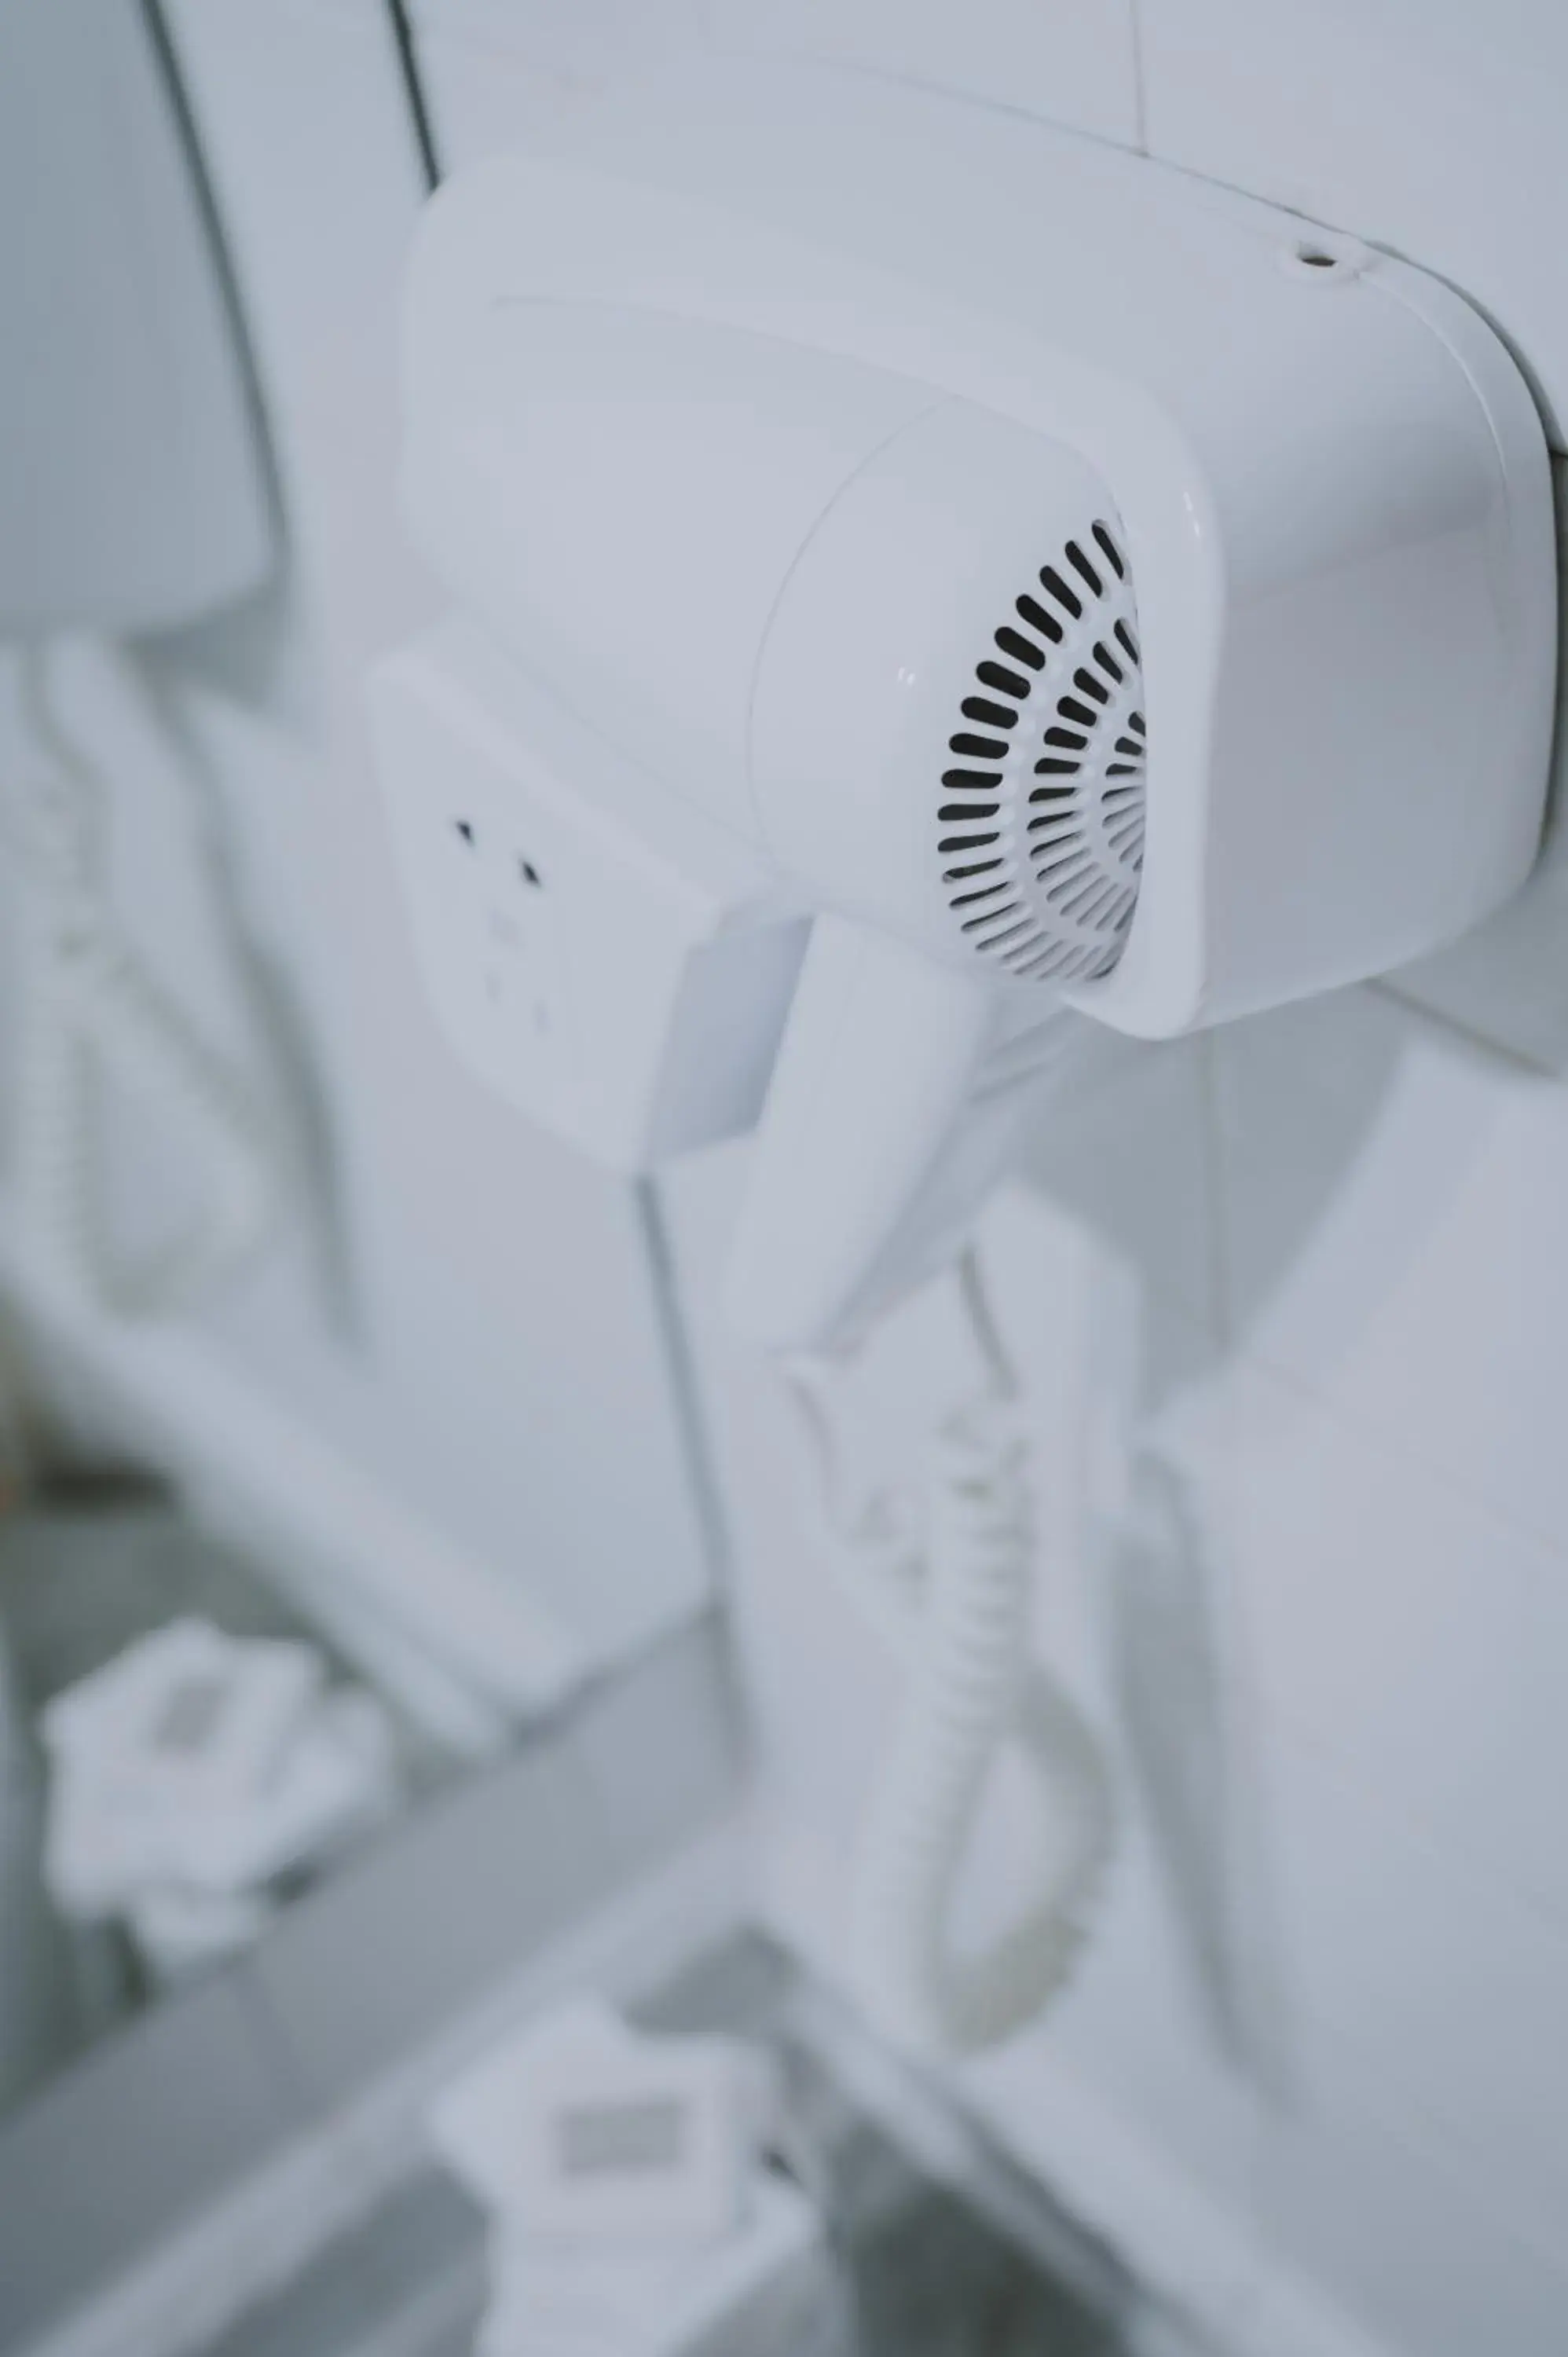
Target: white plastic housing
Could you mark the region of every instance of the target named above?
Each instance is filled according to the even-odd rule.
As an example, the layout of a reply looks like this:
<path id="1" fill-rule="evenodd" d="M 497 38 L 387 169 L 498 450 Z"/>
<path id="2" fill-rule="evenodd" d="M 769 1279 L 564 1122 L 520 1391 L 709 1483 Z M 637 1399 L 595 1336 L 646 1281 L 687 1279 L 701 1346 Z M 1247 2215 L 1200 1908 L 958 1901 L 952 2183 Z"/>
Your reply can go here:
<path id="1" fill-rule="evenodd" d="M 371 677 L 372 728 L 415 945 L 429 994 L 449 1040 L 472 1071 L 503 1096 L 603 1163 L 630 1169 L 751 1126 L 759 1111 L 799 968 L 806 926 L 772 894 L 768 875 L 750 853 L 576 724 L 469 627 L 453 621 L 383 661 Z"/>
<path id="2" fill-rule="evenodd" d="M 770 855 L 799 893 L 966 971 L 988 972 L 942 891 L 936 810 L 953 716 L 980 657 L 1076 507 L 1115 516 L 1135 597 L 1148 740 L 1146 835 L 1136 913 L 1113 971 L 1062 985 L 1070 1000 L 1129 1032 L 1166 1034 L 1388 969 L 1464 931 L 1519 884 L 1535 854 L 1547 771 L 1554 658 L 1554 584 L 1547 454 L 1530 395 L 1502 344 L 1459 296 L 1412 267 L 1150 163 L 994 110 L 869 79 L 774 66 L 713 67 L 582 120 L 554 149 L 485 167 L 437 198 L 421 241 L 407 311 L 407 506 L 417 535 L 456 594 L 597 731 Z"/>

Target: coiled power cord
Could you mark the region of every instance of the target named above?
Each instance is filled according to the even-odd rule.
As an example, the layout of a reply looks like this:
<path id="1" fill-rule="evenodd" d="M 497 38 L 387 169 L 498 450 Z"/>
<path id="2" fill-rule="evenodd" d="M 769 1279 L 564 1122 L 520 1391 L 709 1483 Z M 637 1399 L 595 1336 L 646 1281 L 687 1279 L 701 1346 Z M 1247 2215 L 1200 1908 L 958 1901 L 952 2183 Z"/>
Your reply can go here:
<path id="1" fill-rule="evenodd" d="M 1034 2021 L 1066 1982 L 1083 1943 L 1114 1837 L 1112 1781 L 1098 1741 L 1074 1702 L 1031 1654 L 1036 1541 L 1029 1471 L 1029 1444 L 1018 1389 L 972 1250 L 958 1272 L 968 1320 L 986 1369 L 980 1390 L 943 1421 L 933 1435 L 923 1531 L 912 1534 L 908 1509 L 884 1492 L 852 1520 L 843 1512 L 829 1364 L 801 1360 L 789 1371 L 820 1461 L 826 1540 L 855 1601 L 903 1662 L 905 1676 L 897 1725 L 875 1780 L 861 1835 L 851 1931 L 854 1977 L 874 2018 L 903 2043 L 954 2054 L 994 2045 Z M 1004 1746 L 1015 1746 L 1037 1792 L 1040 1827 L 1026 1903 L 991 1943 L 961 1953 L 954 1934 L 955 1897 L 993 1765 Z"/>

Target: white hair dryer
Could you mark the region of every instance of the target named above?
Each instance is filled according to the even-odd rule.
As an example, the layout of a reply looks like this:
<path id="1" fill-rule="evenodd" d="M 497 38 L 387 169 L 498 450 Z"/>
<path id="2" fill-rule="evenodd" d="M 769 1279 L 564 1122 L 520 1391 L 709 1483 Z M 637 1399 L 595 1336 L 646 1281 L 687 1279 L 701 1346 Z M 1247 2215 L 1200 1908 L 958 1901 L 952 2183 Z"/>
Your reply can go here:
<path id="1" fill-rule="evenodd" d="M 382 759 L 421 952 L 453 1040 L 487 1079 L 568 1137 L 628 1165 L 760 1121 L 729 1284 L 736 1321 L 768 1347 L 795 1351 L 839 1343 L 962 1244 L 1067 1005 L 1131 1034 L 1168 1035 L 1385 971 L 1463 931 L 1516 888 L 1534 858 L 1548 770 L 1555 645 L 1551 492 L 1542 429 L 1511 357 L 1460 296 L 1410 265 L 1134 156 L 931 91 L 781 66 L 708 68 L 636 91 L 527 154 L 462 177 L 436 196 L 413 259 L 404 338 L 407 516 L 463 617 L 384 666 L 376 690 Z M 1104 1790 L 1080 1723 L 1027 1687 L 1028 1520 L 1014 1426 L 981 1416 L 945 1434 L 912 1705 L 872 1818 L 859 1953 L 900 2019 L 971 2044 L 1026 2019 L 1058 1979 L 1105 1827 Z M 1015 1736 L 1077 1827 L 1015 1938 L 961 1972 L 946 1945 L 952 1875 L 999 1729 Z"/>
<path id="2" fill-rule="evenodd" d="M 752 880 L 717 892 L 725 926 L 789 908 L 816 920 L 763 1125 L 733 1291 L 744 1324 L 771 1344 L 808 1345 L 851 1328 L 945 1250 L 993 1174 L 1031 1034 L 1062 999 L 1127 1032 L 1165 1035 L 1387 970 L 1463 931 L 1515 888 L 1535 855 L 1553 704 L 1554 576 L 1546 447 L 1529 393 L 1498 337 L 1455 293 L 1409 265 L 1148 162 L 988 108 L 849 75 L 728 66 L 639 91 L 535 153 L 484 167 L 439 192 L 419 239 L 406 309 L 406 507 L 415 536 L 461 605 L 553 702 L 557 804 L 613 866 L 631 837 L 670 871 L 728 852 Z M 552 952 L 591 957 L 631 1011 L 657 931 L 603 899 L 590 850 L 513 912 Z M 579 1015 L 564 971 L 551 1001 L 609 1097 L 647 1063 Z M 403 828 L 414 899 L 442 888 L 417 828 Z M 430 650 L 417 679 L 394 664 L 381 705 L 430 700 Z M 772 1055 L 779 1011 L 757 988 L 753 1063 Z M 450 716 L 486 693 L 445 664 Z M 505 1082 L 551 1118 L 521 1052 Z M 383 730 L 394 794 L 405 711 Z M 510 823 L 527 832 L 529 788 L 512 780 Z M 466 952 L 438 923 L 436 963 Z"/>

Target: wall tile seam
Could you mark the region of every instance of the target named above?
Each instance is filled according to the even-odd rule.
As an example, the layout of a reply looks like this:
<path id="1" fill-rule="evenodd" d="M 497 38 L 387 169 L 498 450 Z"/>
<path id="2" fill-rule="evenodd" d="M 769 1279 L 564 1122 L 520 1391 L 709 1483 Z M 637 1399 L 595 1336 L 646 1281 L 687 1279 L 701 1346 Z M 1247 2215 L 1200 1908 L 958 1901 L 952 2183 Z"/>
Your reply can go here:
<path id="1" fill-rule="evenodd" d="M 1500 2210 L 1489 2197 L 1487 2188 L 1454 2165 L 1452 2157 L 1397 2118 L 1374 2118 L 1374 2126 L 1414 2159 L 1434 2169 L 1466 2201 L 1498 2242 L 1562 2282 L 1568 2313 L 1568 2276 L 1560 2242 L 1551 2243 L 1522 2228 L 1511 2211 Z M 1359 2287 L 1344 2268 L 1326 2275 L 1310 2263 L 1313 2270 L 1304 2277 L 1314 2294 L 1334 2301 L 1336 2323 L 1342 2319 L 1348 2350 L 1357 2357 L 1420 2357 L 1420 2351 L 1401 2334 L 1391 2339 L 1384 2323 L 1355 2305 Z M 1256 2236 L 1267 2278 L 1302 2279 L 1303 2259 L 1285 2242 L 1280 2205 L 1265 2181 L 1260 2188 L 1260 2211 Z M 1272 2357 L 1273 2343 L 1247 2337 L 1232 2349 L 1214 2352 L 1214 2357 Z M 1269 2319 L 1271 2293 L 1267 2286 L 1241 2320 L 1243 2326 Z M 1305 2346 L 1302 2357 L 1320 2357 L 1316 2333 Z M 1322 2357 L 1332 2357 L 1339 2343 L 1335 2340 L 1323 2348 Z"/>
<path id="2" fill-rule="evenodd" d="M 1568 1536 L 1514 1511 L 1483 1482 L 1455 1471 L 1451 1458 L 1430 1456 L 1403 1431 L 1361 1412 L 1291 1364 L 1254 1346 L 1229 1347 L 1185 1298 L 1151 1281 L 1147 1286 L 1162 1315 L 1200 1342 L 1219 1341 L 1223 1354 L 1196 1378 L 1192 1389 L 1220 1394 L 1215 1436 L 1196 1463 L 1190 1443 L 1161 1436 L 1158 1405 L 1146 1416 L 1135 1410 L 1122 1440 L 1129 1460 L 1146 1452 L 1159 1458 L 1197 1492 L 1206 1527 L 1224 1526 L 1227 1553 L 1240 1552 L 1233 1530 L 1237 1501 L 1245 1476 L 1246 1454 L 1234 1435 L 1224 1391 L 1249 1377 L 1288 1394 L 1330 1426 L 1335 1436 L 1365 1452 L 1389 1478 L 1404 1489 L 1419 1488 L 1445 1497 L 1513 1541 L 1522 1540 L 1568 1579 Z M 1114 1538 L 1122 1519 L 1113 1512 L 1096 1516 Z M 1239 1673 L 1238 1683 L 1261 1693 L 1256 1678 Z M 1475 1586 L 1487 1593 L 1490 1585 L 1477 1566 Z"/>
<path id="3" fill-rule="evenodd" d="M 1533 2211 L 1498 2193 L 1497 2163 L 1481 2156 L 1459 2136 L 1452 2120 L 1433 2112 L 1408 2081 L 1368 2068 L 1359 2072 L 1360 2116 L 1375 2131 L 1445 2176 L 1500 2241 L 1509 2244 L 1562 2281 L 1568 2315 L 1568 2259 L 1560 2228 L 1549 2220 L 1544 2210 Z M 1260 2197 L 1256 2229 L 1266 2248 L 1277 2248 L 1268 2192 L 1271 2146 L 1277 2150 L 1279 2138 L 1316 2136 L 1332 2143 L 1340 2115 L 1326 2104 L 1314 2114 L 1308 2099 L 1291 2109 L 1281 2106 L 1268 2114 L 1259 2157 Z M 1346 2058 L 1374 2067 L 1381 2058 L 1378 2052 L 1323 2015 L 1316 2022 L 1337 2040 Z"/>
<path id="4" fill-rule="evenodd" d="M 1538 1948 L 1561 1955 L 1564 1988 L 1568 1990 L 1568 1899 L 1559 1902 L 1512 1873 L 1491 1866 L 1472 1845 L 1444 1835 L 1440 1819 L 1390 1796 L 1399 1791 L 1369 1759 L 1337 1741 L 1333 1733 L 1298 1706 L 1274 1683 L 1240 1674 L 1227 1681 L 1249 1703 L 1262 1706 L 1362 1818 L 1394 1847 L 1442 1870 L 1449 1884 L 1472 1890 L 1482 1902 L 1477 1912 L 1494 1913 L 1500 1905 L 1522 1919 L 1519 1928 Z"/>
<path id="5" fill-rule="evenodd" d="M 1230 1364 L 1242 1349 L 1233 1276 L 1234 1252 L 1230 1242 L 1233 1226 L 1231 1171 L 1227 1148 L 1223 1078 L 1220 1071 L 1216 1032 L 1201 1034 L 1197 1080 L 1206 1197 L 1203 1222 L 1206 1255 L 1205 1286 L 1210 1331 L 1220 1351 L 1222 1366 Z"/>
<path id="6" fill-rule="evenodd" d="M 1464 1508 L 1512 1541 L 1521 1541 L 1568 1576 L 1568 1534 L 1536 1523 L 1501 1503 L 1485 1485 L 1454 1470 L 1451 1458 L 1430 1457 L 1402 1431 L 1364 1414 L 1285 1361 L 1272 1358 L 1262 1350 L 1249 1348 L 1230 1353 L 1204 1382 L 1226 1388 L 1247 1377 L 1290 1394 L 1373 1459 L 1402 1487 L 1425 1489 Z M 1196 1460 L 1191 1444 L 1154 1437 L 1150 1448 L 1214 1509 L 1206 1519 L 1231 1527 L 1248 1456 L 1234 1432 L 1229 1403 L 1220 1401 L 1215 1438 Z M 1484 1593 L 1491 1587 L 1478 1571 L 1476 1585 Z"/>
<path id="7" fill-rule="evenodd" d="M 1000 112 L 1021 115 L 1049 128 L 1157 162 L 1147 145 L 1138 0 L 1122 0 L 1127 27 L 1130 70 L 1120 95 L 1130 102 L 1130 125 L 1125 137 L 1068 114 L 1048 113 L 1038 104 L 1007 101 L 920 75 L 886 71 L 837 57 L 783 48 L 756 51 L 737 49 L 715 32 L 709 9 L 699 2 L 695 28 L 688 54 L 694 60 L 751 59 L 761 64 L 816 64 L 830 71 L 869 74 Z M 521 39 L 512 38 L 487 6 L 444 11 L 436 0 L 411 0 L 411 13 L 421 44 L 434 52 L 446 51 L 450 59 L 493 58 L 517 73 L 571 96 L 575 89 L 554 62 L 530 53 Z M 666 58 L 640 70 L 657 73 L 672 61 Z M 1182 166 L 1166 164 L 1165 169 L 1183 171 Z"/>
<path id="8" fill-rule="evenodd" d="M 1231 1641 L 1218 1651 L 1206 1644 L 1203 1657 L 1214 1666 L 1219 1695 L 1237 1698 L 1250 1716 L 1260 1712 L 1305 1747 L 1349 1799 L 1393 1836 L 1444 1869 L 1529 1918 L 1532 1931 L 1544 1943 L 1563 1952 L 1564 1986 L 1568 1986 L 1568 1895 L 1560 1901 L 1526 1876 L 1493 1865 L 1476 1844 L 1446 1834 L 1443 1815 L 1423 1810 L 1416 1783 L 1393 1784 L 1362 1748 L 1342 1739 L 1337 1729 L 1291 1689 L 1287 1679 L 1256 1665 L 1242 1626 L 1227 1630 Z M 1233 1473 L 1229 1468 L 1224 1475 L 1203 1482 L 1201 1520 L 1208 1530 L 1223 1525 L 1222 1545 L 1231 1564 L 1227 1585 L 1232 1589 L 1247 1581 L 1245 1552 L 1233 1536 Z M 1475 1587 L 1484 1595 L 1487 1583 L 1478 1568 Z"/>
<path id="9" fill-rule="evenodd" d="M 1143 16 L 1143 0 L 1124 0 L 1128 31 L 1134 126 L 1133 152 L 1147 157 L 1151 156 L 1149 134 L 1148 75 L 1145 63 Z"/>
<path id="10" fill-rule="evenodd" d="M 1451 1456 L 1429 1454 L 1407 1431 L 1350 1405 L 1285 1360 L 1273 1357 L 1264 1346 L 1252 1345 L 1229 1358 L 1219 1380 L 1229 1380 L 1232 1373 L 1250 1372 L 1292 1392 L 1395 1471 L 1407 1485 L 1415 1479 L 1477 1512 L 1512 1537 L 1524 1539 L 1544 1555 L 1561 1562 L 1568 1579 L 1568 1530 L 1555 1530 L 1520 1512 L 1482 1480 L 1455 1471 Z M 1226 1461 L 1237 1461 L 1235 1448 L 1221 1443 Z M 1177 1469 L 1181 1470 L 1181 1451 L 1175 1452 Z"/>
<path id="11" fill-rule="evenodd" d="M 1241 1354 L 1226 1361 L 1221 1382 L 1240 1370 L 1292 1390 L 1341 1436 L 1368 1452 L 1384 1473 L 1391 1469 L 1400 1486 L 1434 1489 L 1509 1537 L 1522 1538 L 1568 1580 L 1568 1544 L 1497 1511 L 1490 1498 L 1386 1435 L 1300 1377 L 1262 1358 Z M 1240 1627 L 1216 1657 L 1206 1644 L 1222 1690 L 1274 1717 L 1337 1773 L 1348 1794 L 1361 1800 L 1363 1784 L 1375 1773 L 1364 1753 L 1337 1738 L 1336 1730 L 1293 1694 L 1286 1682 L 1256 1665 Z M 1444 1836 L 1441 1820 L 1413 1805 L 1390 1805 L 1386 1799 L 1372 1809 L 1394 1833 L 1528 1913 L 1552 1942 L 1564 1943 L 1565 1981 L 1568 1977 L 1568 1900 L 1560 1906 L 1527 1879 L 1487 1866 L 1472 1847 Z M 1174 1468 L 1195 1493 L 1200 1527 L 1230 1566 L 1224 1583 L 1230 1592 L 1247 1578 L 1247 1547 L 1236 1532 L 1239 1495 L 1245 1480 L 1244 1458 L 1226 1442 L 1223 1425 L 1214 1456 L 1194 1469 L 1180 1445 L 1130 1436 L 1127 1453 L 1134 1458 L 1145 1447 Z M 1104 1541 L 1114 1542 L 1125 1521 L 1117 1512 L 1090 1509 L 1079 1543 L 1099 1561 Z M 1477 1559 L 1472 1580 L 1477 1595 L 1491 1593 L 1484 1565 Z M 1101 1572 L 1090 1572 L 1097 1616 L 1103 1607 Z"/>
<path id="12" fill-rule="evenodd" d="M 1380 1850 L 1393 1859 L 1396 1875 L 1402 1857 L 1419 1867 L 1440 1872 L 1459 1910 L 1488 1921 L 1504 1911 L 1517 1919 L 1517 1932 L 1531 1950 L 1553 1962 L 1563 1986 L 1568 1988 L 1568 1912 L 1515 1877 L 1488 1867 L 1474 1846 L 1445 1839 L 1436 1820 L 1389 1799 L 1389 1787 L 1367 1760 L 1345 1753 L 1324 1730 L 1287 1706 L 1273 1690 L 1240 1674 L 1221 1674 L 1220 1691 L 1266 1711 L 1309 1759 L 1313 1767 L 1373 1832 Z M 1142 1787 L 1119 1721 L 1114 1721 L 1114 1762 L 1120 1781 L 1130 1791 L 1132 1808 L 1143 1817 Z M 1341 2034 L 1331 2008 L 1293 1995 L 1292 2011 L 1301 2019 Z M 1279 1846 L 1262 1836 L 1264 1859 L 1275 1857 Z"/>
<path id="13" fill-rule="evenodd" d="M 1444 1050 L 1495 1078 L 1506 1076 L 1517 1085 L 1560 1091 L 1568 1108 L 1568 1072 L 1487 1030 L 1482 1024 L 1437 1007 L 1419 995 L 1419 985 L 1397 972 L 1372 977 L 1360 986 L 1391 1006 L 1419 1032 L 1431 1036 Z M 1568 791 L 1568 784 L 1560 785 L 1555 775 L 1550 791 L 1554 800 Z M 1553 764 L 1554 772 L 1565 765 L 1561 759 Z M 1543 845 L 1541 862 L 1551 856 Z M 1463 947 L 1465 936 L 1451 947 Z M 1498 917 L 1506 920 L 1506 905 Z"/>

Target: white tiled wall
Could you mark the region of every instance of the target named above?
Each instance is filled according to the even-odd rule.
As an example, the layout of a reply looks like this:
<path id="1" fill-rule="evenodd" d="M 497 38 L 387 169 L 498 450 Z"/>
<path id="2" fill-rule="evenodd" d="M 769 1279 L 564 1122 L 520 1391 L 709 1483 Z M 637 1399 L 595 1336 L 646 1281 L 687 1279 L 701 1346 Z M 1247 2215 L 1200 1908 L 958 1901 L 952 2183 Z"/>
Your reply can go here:
<path id="1" fill-rule="evenodd" d="M 1117 1050 L 1093 1090 L 1041 1123 L 1020 1186 L 990 1223 L 988 1262 L 1037 1405 L 1046 1568 L 1040 1637 L 1116 1743 L 1127 1823 L 1098 1944 L 1047 2027 L 972 2082 L 1002 2129 L 1245 2356 L 1564 2357 L 1568 2336 L 1568 856 L 1559 848 L 1518 909 L 1422 972 L 1178 1049 Z M 1568 414 L 1568 184 L 1559 128 L 1568 102 L 1568 15 L 1547 0 L 1106 0 L 671 2 L 635 12 L 640 53 L 708 43 L 835 58 L 991 96 L 1153 152 L 1385 242 L 1466 288 L 1509 334 L 1558 420 Z M 734 1522 L 737 1614 L 774 1822 L 779 1911 L 832 1967 L 853 1811 L 894 1701 L 892 1673 L 832 1585 L 815 1544 L 799 1440 L 774 1381 L 725 1339 L 711 1292 L 740 1172 L 733 1153 L 683 1170 L 671 1190 Z M 622 10 L 424 0 L 423 23 L 457 145 L 494 147 L 609 71 Z M 857 1401 L 873 1454 L 906 1447 L 956 1344 L 935 1305 L 892 1337 Z"/>

